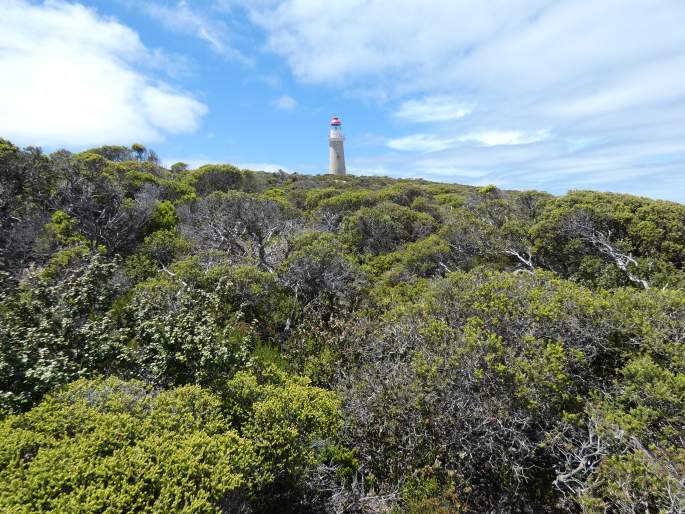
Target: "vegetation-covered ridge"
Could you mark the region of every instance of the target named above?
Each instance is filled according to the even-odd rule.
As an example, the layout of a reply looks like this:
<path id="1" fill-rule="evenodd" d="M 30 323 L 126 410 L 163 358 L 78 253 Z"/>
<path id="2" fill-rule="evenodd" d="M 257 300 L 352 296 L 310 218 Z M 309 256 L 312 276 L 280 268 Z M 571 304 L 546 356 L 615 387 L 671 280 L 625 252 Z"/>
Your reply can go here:
<path id="1" fill-rule="evenodd" d="M 387 178 L 254 172 L 227 165 L 207 165 L 194 170 L 179 162 L 166 170 L 146 147 L 103 147 L 76 154 L 17 147 L 0 138 L 0 512 L 196 512 L 427 513 L 505 512 L 664 513 L 685 512 L 685 205 L 625 195 L 578 190 L 562 196 Z"/>

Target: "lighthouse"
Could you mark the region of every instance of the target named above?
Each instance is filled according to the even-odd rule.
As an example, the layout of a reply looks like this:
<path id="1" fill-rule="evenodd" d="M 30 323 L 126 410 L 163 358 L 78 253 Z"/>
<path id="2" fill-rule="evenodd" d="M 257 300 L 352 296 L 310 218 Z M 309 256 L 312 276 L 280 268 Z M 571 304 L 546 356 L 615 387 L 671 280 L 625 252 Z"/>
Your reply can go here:
<path id="1" fill-rule="evenodd" d="M 333 116 L 330 123 L 329 140 L 329 173 L 333 174 L 344 175 L 346 174 L 344 151 L 343 143 L 344 141 L 344 137 L 341 128 L 341 121 L 337 116 Z"/>

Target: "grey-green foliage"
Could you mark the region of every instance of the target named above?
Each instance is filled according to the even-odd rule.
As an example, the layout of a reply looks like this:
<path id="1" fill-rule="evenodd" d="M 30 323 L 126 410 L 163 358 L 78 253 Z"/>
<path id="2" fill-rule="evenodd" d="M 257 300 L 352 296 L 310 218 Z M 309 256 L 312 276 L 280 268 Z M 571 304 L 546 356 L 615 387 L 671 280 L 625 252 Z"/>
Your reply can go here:
<path id="1" fill-rule="evenodd" d="M 0 301 L 0 389 L 3 409 L 15 410 L 28 408 L 55 386 L 98 373 L 117 373 L 124 376 L 141 378 L 159 386 L 190 383 L 207 384 L 230 376 L 238 366 L 245 364 L 256 339 L 254 327 L 241 319 L 240 310 L 226 309 L 219 293 L 193 288 L 178 281 L 154 279 L 129 291 L 118 262 L 109 260 L 97 253 L 90 254 L 65 250 L 57 255 L 59 261 L 14 289 L 4 289 Z"/>
<path id="2" fill-rule="evenodd" d="M 391 202 L 385 202 L 376 206 L 360 208 L 357 212 L 345 219 L 342 230 L 344 239 L 358 252 L 363 253 L 379 254 L 393 251 L 403 244 L 417 240 L 427 236 L 433 231 L 436 222 L 430 215 L 401 206 Z"/>
<path id="3" fill-rule="evenodd" d="M 126 337 L 134 361 L 130 373 L 158 386 L 189 383 L 208 384 L 230 377 L 237 367 L 245 364 L 256 340 L 251 324 L 242 321 L 240 312 L 226 310 L 217 294 L 188 288 L 180 284 L 152 281 L 140 285 L 133 292 L 130 300 L 120 313 L 122 327 L 121 331 Z"/>
<path id="4" fill-rule="evenodd" d="M 54 186 L 56 179 L 54 171 L 45 155 L 39 149 L 29 148 L 22 151 L 8 141 L 0 138 L 0 269 L 15 272 L 28 264 L 35 251 L 35 244 L 41 230 L 42 225 L 49 218 L 44 208 L 49 199 L 49 192 Z"/>
<path id="5" fill-rule="evenodd" d="M 291 290 L 297 299 L 306 305 L 318 298 L 324 301 L 343 301 L 351 298 L 358 293 L 365 279 L 358 265 L 349 257 L 345 255 L 343 246 L 331 234 L 320 235 L 316 233 L 309 233 L 293 243 L 293 251 L 282 265 L 279 271 L 283 284 Z"/>
<path id="6" fill-rule="evenodd" d="M 298 225 L 296 213 L 283 202 L 266 197 L 237 192 L 214 193 L 184 208 L 181 213 L 181 231 L 198 249 L 215 249 L 227 253 L 236 261 L 246 264 L 255 264 L 268 271 L 273 271 L 274 267 L 287 255 L 289 238 L 295 232 Z"/>
<path id="7" fill-rule="evenodd" d="M 39 273 L 20 286 L 18 291 L 5 291 L 0 298 L 0 398 L 2 409 L 26 408 L 36 402 L 41 396 L 54 387 L 98 371 L 103 372 L 116 368 L 117 364 L 127 359 L 128 351 L 124 341 L 119 337 L 113 322 L 105 314 L 112 302 L 122 291 L 122 286 L 116 280 L 117 263 L 94 254 L 73 265 L 64 267 L 54 276 Z"/>
<path id="8" fill-rule="evenodd" d="M 525 274 L 453 273 L 374 323 L 370 334 L 359 338 L 355 329 L 341 343 L 341 357 L 352 359 L 337 382 L 344 399 L 347 442 L 357 448 L 364 480 L 375 482 L 382 476 L 386 492 L 398 491 L 408 480 L 416 492 L 427 486 L 422 480 L 435 481 L 434 494 L 447 494 L 453 507 L 479 511 L 496 507 L 504 511 L 517 511 L 525 506 L 539 512 L 554 511 L 555 504 L 571 510 L 584 506 L 587 512 L 630 512 L 630 504 L 640 504 L 645 512 L 675 512 L 685 506 L 682 483 L 685 473 L 682 433 L 685 371 L 681 339 L 685 333 L 685 297 L 682 293 L 623 290 L 599 294 L 547 273 Z"/>

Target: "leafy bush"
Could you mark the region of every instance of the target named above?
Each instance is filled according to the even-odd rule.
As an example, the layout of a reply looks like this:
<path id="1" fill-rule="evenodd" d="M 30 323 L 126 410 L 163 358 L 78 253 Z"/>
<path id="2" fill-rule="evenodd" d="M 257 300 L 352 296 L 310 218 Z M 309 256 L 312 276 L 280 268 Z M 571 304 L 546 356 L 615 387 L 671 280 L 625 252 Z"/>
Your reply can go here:
<path id="1" fill-rule="evenodd" d="M 392 251 L 396 249 L 403 244 L 415 241 L 428 235 L 433 231 L 435 222 L 431 216 L 411 209 L 387 202 L 371 208 L 361 208 L 354 214 L 345 219 L 342 231 L 344 240 L 353 248 L 360 253 L 370 253 L 375 255 Z"/>
<path id="2" fill-rule="evenodd" d="M 158 392 L 139 382 L 126 382 L 115 379 L 76 382 L 51 396 L 27 413 L 9 417 L 0 424 L 0 505 L 5 512 L 65 511 L 152 512 L 234 512 L 263 507 L 265 492 L 278 487 L 286 480 L 296 489 L 305 472 L 317 462 L 311 440 L 333 437 L 338 423 L 338 404 L 332 394 L 309 386 L 306 382 L 276 373 L 269 384 L 260 385 L 252 374 L 242 373 L 229 383 L 223 400 L 211 392 L 194 385 Z M 223 409 L 227 405 L 242 405 L 240 414 L 233 408 Z"/>
<path id="3" fill-rule="evenodd" d="M 23 409 L 31 406 L 53 387 L 99 371 L 113 370 L 125 360 L 128 353 L 125 341 L 118 336 L 115 326 L 105 314 L 122 289 L 115 279 L 117 264 L 97 255 L 84 255 L 79 253 L 62 266 L 54 268 L 48 276 L 35 275 L 28 284 L 22 284 L 17 293 L 0 295 L 0 405 L 1 409 Z"/>
<path id="4" fill-rule="evenodd" d="M 118 312 L 122 335 L 126 337 L 132 361 L 128 373 L 160 386 L 191 383 L 208 385 L 229 377 L 237 367 L 245 364 L 256 340 L 253 328 L 250 324 L 242 322 L 240 312 L 224 311 L 217 295 L 198 290 L 192 290 L 174 283 L 153 280 L 138 285 L 127 303 Z"/>

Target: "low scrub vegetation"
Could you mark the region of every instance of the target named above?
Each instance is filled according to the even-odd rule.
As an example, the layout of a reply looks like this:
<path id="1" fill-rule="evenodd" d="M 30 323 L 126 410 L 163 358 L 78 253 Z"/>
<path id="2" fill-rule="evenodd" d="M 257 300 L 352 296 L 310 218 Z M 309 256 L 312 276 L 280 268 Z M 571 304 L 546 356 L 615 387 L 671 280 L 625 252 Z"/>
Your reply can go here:
<path id="1" fill-rule="evenodd" d="M 563 196 L 374 177 L 274 174 L 210 165 L 191 170 L 180 162 L 166 170 L 148 148 L 108 146 L 76 154 L 60 151 L 49 155 L 0 140 L 0 509 L 4 512 L 293 512 L 368 513 L 499 512 L 668 513 L 685 511 L 685 205 L 625 195 L 575 190 Z"/>

